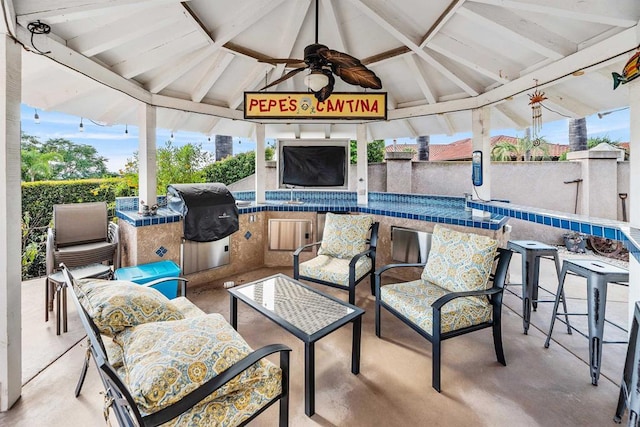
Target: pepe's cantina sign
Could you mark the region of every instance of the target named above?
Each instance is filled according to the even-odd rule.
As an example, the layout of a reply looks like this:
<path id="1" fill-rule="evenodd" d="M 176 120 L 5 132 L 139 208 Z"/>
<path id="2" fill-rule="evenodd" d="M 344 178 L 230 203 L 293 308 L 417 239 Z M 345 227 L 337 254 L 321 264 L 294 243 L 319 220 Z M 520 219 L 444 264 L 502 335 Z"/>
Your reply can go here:
<path id="1" fill-rule="evenodd" d="M 386 93 L 332 93 L 330 97 L 323 102 L 318 102 L 312 93 L 302 92 L 245 92 L 244 107 L 244 119 L 352 119 L 367 120 L 386 119 Z"/>

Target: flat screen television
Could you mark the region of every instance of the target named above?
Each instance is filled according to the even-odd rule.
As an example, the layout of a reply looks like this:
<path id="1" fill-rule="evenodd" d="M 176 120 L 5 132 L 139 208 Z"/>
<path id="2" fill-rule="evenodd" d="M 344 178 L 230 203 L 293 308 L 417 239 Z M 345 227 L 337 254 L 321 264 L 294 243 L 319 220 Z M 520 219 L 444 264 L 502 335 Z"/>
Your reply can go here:
<path id="1" fill-rule="evenodd" d="M 279 141 L 279 166 L 280 188 L 300 188 L 327 187 L 344 189 L 348 188 L 348 174 L 349 148 L 348 144 L 331 142 L 321 143 L 314 142 L 306 143 L 298 141 Z"/>

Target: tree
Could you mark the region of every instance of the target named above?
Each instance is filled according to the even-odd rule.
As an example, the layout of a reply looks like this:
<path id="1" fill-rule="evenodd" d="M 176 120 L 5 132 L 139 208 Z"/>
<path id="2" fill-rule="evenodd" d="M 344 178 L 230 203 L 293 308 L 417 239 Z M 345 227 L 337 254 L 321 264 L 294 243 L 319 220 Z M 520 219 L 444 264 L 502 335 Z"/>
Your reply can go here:
<path id="1" fill-rule="evenodd" d="M 255 151 L 240 153 L 235 156 L 231 156 L 216 162 L 205 167 L 203 172 L 206 182 L 219 182 L 228 185 L 253 174 L 255 171 Z"/>
<path id="2" fill-rule="evenodd" d="M 514 144 L 504 141 L 497 144 L 492 148 L 491 154 L 492 160 L 499 161 L 521 160 L 528 161 L 534 160 L 538 158 L 544 159 L 549 157 L 549 147 L 544 138 L 538 138 L 533 141 L 527 137 L 522 138 L 517 138 Z"/>
<path id="3" fill-rule="evenodd" d="M 157 154 L 157 190 L 159 194 L 166 192 L 167 185 L 174 183 L 194 183 L 203 182 L 205 177 L 204 169 L 209 164 L 213 162 L 213 156 L 208 152 L 203 150 L 201 144 L 187 144 L 181 147 L 174 147 L 170 141 L 167 141 L 164 147 L 158 149 Z"/>
<path id="4" fill-rule="evenodd" d="M 21 177 L 22 181 L 33 181 L 50 180 L 54 175 L 52 164 L 62 162 L 62 156 L 56 152 L 44 153 L 35 148 L 21 149 Z"/>
<path id="5" fill-rule="evenodd" d="M 384 161 L 384 156 L 385 144 L 384 140 L 375 140 L 367 143 L 367 163 L 376 163 Z M 357 164 L 357 141 L 351 139 L 350 144 L 350 164 Z"/>
<path id="6" fill-rule="evenodd" d="M 517 151 L 516 147 L 512 144 L 503 140 L 502 142 L 498 143 L 492 148 L 491 153 L 491 160 L 498 161 L 509 161 L 513 160 L 513 154 Z"/>
<path id="7" fill-rule="evenodd" d="M 97 178 L 104 177 L 108 172 L 106 167 L 107 157 L 99 156 L 96 148 L 85 144 L 77 144 L 62 138 L 48 139 L 42 146 L 41 151 L 46 152 L 56 152 L 62 154 L 62 163 L 54 165 L 54 173 L 56 178 L 64 180 L 69 179 L 76 179 Z"/>

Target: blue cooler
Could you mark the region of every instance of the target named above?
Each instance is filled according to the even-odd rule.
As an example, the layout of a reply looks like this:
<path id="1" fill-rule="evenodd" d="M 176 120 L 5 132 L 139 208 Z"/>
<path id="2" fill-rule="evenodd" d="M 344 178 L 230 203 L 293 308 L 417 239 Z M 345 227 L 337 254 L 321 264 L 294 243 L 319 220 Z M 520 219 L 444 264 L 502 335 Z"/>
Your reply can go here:
<path id="1" fill-rule="evenodd" d="M 139 284 L 144 284 L 160 278 L 180 276 L 180 268 L 174 261 L 167 260 L 136 266 L 119 268 L 114 273 L 114 279 L 119 280 L 127 280 Z M 178 297 L 178 281 L 167 281 L 153 287 L 168 298 L 171 299 Z"/>

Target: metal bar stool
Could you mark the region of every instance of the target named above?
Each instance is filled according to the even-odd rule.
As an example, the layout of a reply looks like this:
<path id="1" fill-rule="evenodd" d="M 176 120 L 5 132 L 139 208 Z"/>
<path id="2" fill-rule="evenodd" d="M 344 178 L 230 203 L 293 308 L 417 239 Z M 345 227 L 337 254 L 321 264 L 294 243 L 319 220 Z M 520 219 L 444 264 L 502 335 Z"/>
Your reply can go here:
<path id="1" fill-rule="evenodd" d="M 550 326 L 544 346 L 548 348 L 556 318 L 560 315 L 568 316 L 575 315 L 588 316 L 588 335 L 572 326 L 569 327 L 589 339 L 589 355 L 592 384 L 596 386 L 600 373 L 602 348 L 602 344 L 611 343 L 624 344 L 628 341 L 603 341 L 604 329 L 605 322 L 610 324 L 626 332 L 627 330 L 605 318 L 607 287 L 608 283 L 623 284 L 619 282 L 628 282 L 629 278 L 628 270 L 597 260 L 564 260 L 562 270 L 561 279 L 556 297 Z M 558 313 L 558 306 L 561 299 L 564 299 L 564 288 L 565 278 L 568 273 L 587 278 L 587 313 L 567 313 L 566 308 L 564 313 Z"/>
<path id="2" fill-rule="evenodd" d="M 516 241 L 509 241 L 507 247 L 508 249 L 521 254 L 522 262 L 522 283 L 518 284 L 509 284 L 504 288 L 514 295 L 522 299 L 523 313 L 523 324 L 524 334 L 528 334 L 531 315 L 531 310 L 536 311 L 538 302 L 554 302 L 556 299 L 546 300 L 540 300 L 538 296 L 540 288 L 551 295 L 556 295 L 539 284 L 540 261 L 541 258 L 553 260 L 555 264 L 558 283 L 560 282 L 560 274 L 561 268 L 557 248 L 540 242 L 527 240 L 518 240 Z M 508 288 L 512 286 L 522 286 L 522 293 L 519 295 Z M 564 310 L 566 313 L 566 303 L 564 297 L 562 299 Z M 569 326 L 569 320 L 566 316 L 566 324 Z M 571 333 L 570 327 L 567 333 Z"/>
<path id="3" fill-rule="evenodd" d="M 640 348 L 637 347 L 637 342 L 639 330 L 640 314 L 640 302 L 635 303 L 634 317 L 631 328 L 630 338 L 623 375 L 620 388 L 620 393 L 617 407 L 614 419 L 615 423 L 621 423 L 621 419 L 624 413 L 625 409 L 629 408 L 628 426 L 637 426 L 640 413 Z"/>

